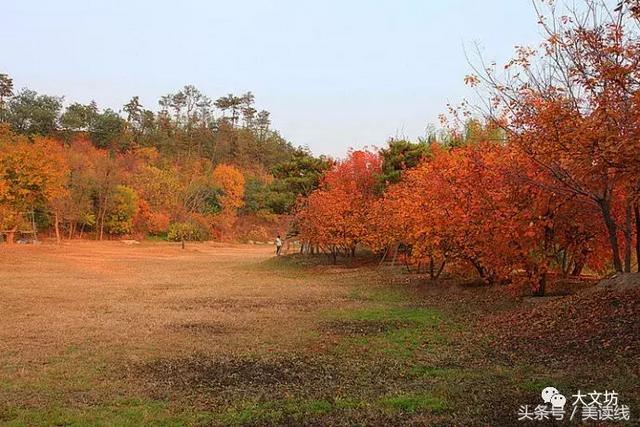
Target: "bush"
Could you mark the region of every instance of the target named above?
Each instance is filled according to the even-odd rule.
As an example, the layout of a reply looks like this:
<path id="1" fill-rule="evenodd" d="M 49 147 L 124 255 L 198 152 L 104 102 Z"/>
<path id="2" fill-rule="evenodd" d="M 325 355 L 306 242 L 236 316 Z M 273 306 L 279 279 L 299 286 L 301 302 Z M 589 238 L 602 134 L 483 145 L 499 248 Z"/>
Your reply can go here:
<path id="1" fill-rule="evenodd" d="M 147 225 L 149 234 L 154 235 L 161 235 L 167 232 L 170 225 L 170 219 L 169 215 L 161 212 L 151 213 L 148 218 Z"/>
<path id="2" fill-rule="evenodd" d="M 268 231 L 265 227 L 261 226 L 255 226 L 250 229 L 247 233 L 242 236 L 240 236 L 240 240 L 245 242 L 250 241 L 264 242 L 268 241 L 271 237 L 270 233 Z"/>
<path id="3" fill-rule="evenodd" d="M 192 221 L 189 222 L 170 223 L 167 235 L 167 239 L 170 241 L 203 241 L 209 238 L 208 230 L 204 226 Z"/>

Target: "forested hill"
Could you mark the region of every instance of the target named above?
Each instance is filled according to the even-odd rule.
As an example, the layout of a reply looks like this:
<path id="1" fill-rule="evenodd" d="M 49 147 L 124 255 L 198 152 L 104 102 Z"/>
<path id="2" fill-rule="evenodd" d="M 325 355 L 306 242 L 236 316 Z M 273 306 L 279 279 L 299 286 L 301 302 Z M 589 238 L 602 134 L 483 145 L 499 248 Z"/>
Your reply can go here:
<path id="1" fill-rule="evenodd" d="M 13 240 L 24 229 L 31 230 L 36 216 L 36 231 L 55 230 L 58 237 L 153 234 L 176 239 L 199 239 L 219 236 L 238 237 L 238 217 L 252 216 L 259 219 L 241 233 L 257 239 L 266 238 L 272 231 L 266 224 L 276 224 L 278 215 L 290 213 L 298 196 L 314 189 L 322 173 L 328 166 L 328 160 L 314 157 L 307 149 L 294 146 L 271 127 L 270 112 L 256 108 L 254 95 L 250 92 L 238 96 L 231 94 L 212 99 L 191 84 L 159 98 L 157 108 L 142 105 L 138 96 L 134 96 L 117 111 L 100 107 L 94 102 L 87 104 L 65 102 L 63 97 L 41 94 L 29 89 L 15 90 L 10 75 L 0 74 L 0 229 L 6 240 Z M 50 164 L 60 164 L 59 170 L 50 170 Z"/>
<path id="2" fill-rule="evenodd" d="M 63 108 L 63 97 L 40 94 L 30 89 L 22 89 L 13 94 L 12 83 L 9 77 L 4 75 L 1 82 L 2 98 L 1 122 L 10 124 L 14 132 L 30 136 L 38 135 L 54 137 L 69 142 L 84 135 L 98 148 L 122 152 L 143 147 L 152 147 L 167 156 L 195 156 L 207 159 L 215 163 L 233 163 L 243 167 L 268 170 L 277 164 L 290 159 L 296 149 L 275 130 L 271 129 L 270 114 L 266 109 L 258 111 L 255 107 L 255 97 L 250 91 L 238 97 L 232 94 L 214 100 L 189 84 L 177 92 L 165 95 L 159 98 L 157 112 L 141 104 L 138 96 L 134 96 L 118 112 L 109 108 L 101 109 L 94 101 L 88 104 L 72 103 Z"/>

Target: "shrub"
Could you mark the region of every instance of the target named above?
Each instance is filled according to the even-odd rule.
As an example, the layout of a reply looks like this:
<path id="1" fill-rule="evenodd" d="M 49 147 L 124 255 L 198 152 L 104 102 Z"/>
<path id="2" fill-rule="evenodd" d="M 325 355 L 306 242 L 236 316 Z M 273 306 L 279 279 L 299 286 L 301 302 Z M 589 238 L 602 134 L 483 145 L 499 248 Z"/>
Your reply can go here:
<path id="1" fill-rule="evenodd" d="M 209 238 L 208 230 L 204 226 L 193 221 L 188 222 L 170 223 L 167 235 L 167 239 L 171 241 L 203 241 Z"/>
<path id="2" fill-rule="evenodd" d="M 241 240 L 246 241 L 253 241 L 264 242 L 269 240 L 271 235 L 265 227 L 261 226 L 255 226 L 250 229 L 244 236 L 241 236 Z"/>
<path id="3" fill-rule="evenodd" d="M 150 213 L 148 220 L 148 232 L 153 235 L 160 235 L 166 232 L 170 225 L 170 217 L 165 213 L 160 212 L 156 213 Z"/>

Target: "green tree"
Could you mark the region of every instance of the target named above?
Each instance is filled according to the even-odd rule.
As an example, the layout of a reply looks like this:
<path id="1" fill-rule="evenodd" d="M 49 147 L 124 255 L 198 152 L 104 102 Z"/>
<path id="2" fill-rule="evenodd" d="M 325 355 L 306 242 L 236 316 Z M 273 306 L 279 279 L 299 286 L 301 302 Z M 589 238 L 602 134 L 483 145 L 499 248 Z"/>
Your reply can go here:
<path id="1" fill-rule="evenodd" d="M 427 142 L 421 142 L 415 143 L 401 139 L 390 139 L 386 148 L 380 151 L 383 160 L 382 169 L 382 173 L 380 176 L 379 191 L 389 184 L 398 182 L 404 170 L 417 166 L 421 160 L 428 156 L 430 152 L 430 148 Z"/>
<path id="2" fill-rule="evenodd" d="M 124 125 L 124 121 L 117 113 L 110 109 L 106 109 L 101 114 L 97 114 L 91 126 L 90 132 L 93 143 L 100 148 L 108 148 L 124 150 L 128 147 L 128 143 L 123 139 Z"/>
<path id="3" fill-rule="evenodd" d="M 6 98 L 13 96 L 13 80 L 6 74 L 0 74 L 0 124 L 6 120 Z"/>
<path id="4" fill-rule="evenodd" d="M 57 128 L 57 124 L 62 106 L 63 97 L 59 97 L 44 95 L 40 95 L 35 91 L 27 89 L 23 89 L 10 99 L 8 103 L 8 120 L 16 132 L 28 135 L 51 135 Z"/>
<path id="5" fill-rule="evenodd" d="M 298 149 L 293 155 L 290 160 L 283 162 L 274 167 L 272 171 L 275 178 L 274 187 L 275 191 L 286 191 L 306 197 L 318 187 L 321 177 L 331 166 L 331 162 L 323 157 L 314 157 L 308 150 L 302 149 Z"/>
<path id="6" fill-rule="evenodd" d="M 214 106 L 219 109 L 223 112 L 223 120 L 228 120 L 234 128 L 236 126 L 239 119 L 239 114 L 242 109 L 243 105 L 246 105 L 246 101 L 242 97 L 238 97 L 232 94 L 228 94 L 227 96 L 221 97 L 214 102 Z M 226 116 L 226 111 L 231 111 L 231 116 L 229 117 Z"/>
<path id="7" fill-rule="evenodd" d="M 248 176 L 245 182 L 244 204 L 242 208 L 242 213 L 256 213 L 266 207 L 264 195 L 268 192 L 268 184 L 259 178 L 254 176 Z"/>
<path id="8" fill-rule="evenodd" d="M 73 103 L 66 108 L 60 119 L 60 123 L 63 129 L 67 131 L 88 131 L 94 122 L 98 113 L 97 112 L 97 107 L 95 103 L 85 105 L 78 103 Z"/>

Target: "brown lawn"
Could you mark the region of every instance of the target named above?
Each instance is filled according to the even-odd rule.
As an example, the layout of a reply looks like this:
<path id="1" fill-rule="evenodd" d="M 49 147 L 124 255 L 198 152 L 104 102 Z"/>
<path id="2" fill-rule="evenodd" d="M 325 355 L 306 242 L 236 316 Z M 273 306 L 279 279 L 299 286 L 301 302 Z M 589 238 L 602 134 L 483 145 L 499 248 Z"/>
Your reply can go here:
<path id="1" fill-rule="evenodd" d="M 638 343 L 638 292 L 593 295 L 588 293 L 536 302 L 515 300 L 501 288 L 468 287 L 452 282 L 417 284 L 369 267 L 347 268 L 317 265 L 325 259 L 273 258 L 273 247 L 206 243 L 196 244 L 143 243 L 137 244 L 82 242 L 53 245 L 0 247 L 0 425 L 391 425 L 513 425 L 519 404 L 538 404 L 540 388 L 551 384 L 562 389 L 616 388 L 625 404 L 638 404 Z M 594 333 L 572 333 L 589 321 L 600 323 L 594 312 L 610 326 L 590 329 Z M 557 321 L 548 323 L 550 313 Z"/>
<path id="2" fill-rule="evenodd" d="M 98 243 L 78 242 L 57 247 L 53 245 L 0 247 L 0 351 L 11 362 L 29 361 L 35 365 L 68 353 L 70 348 L 86 350 L 116 358 L 143 358 L 152 355 L 172 356 L 197 352 L 212 353 L 251 349 L 256 351 L 269 350 L 277 343 L 279 350 L 294 349 L 304 340 L 317 312 L 346 303 L 347 288 L 327 285 L 326 278 L 277 272 L 261 267 L 261 262 L 273 257 L 272 247 L 247 245 L 188 244 L 186 250 L 172 244 L 125 245 L 119 242 Z"/>

